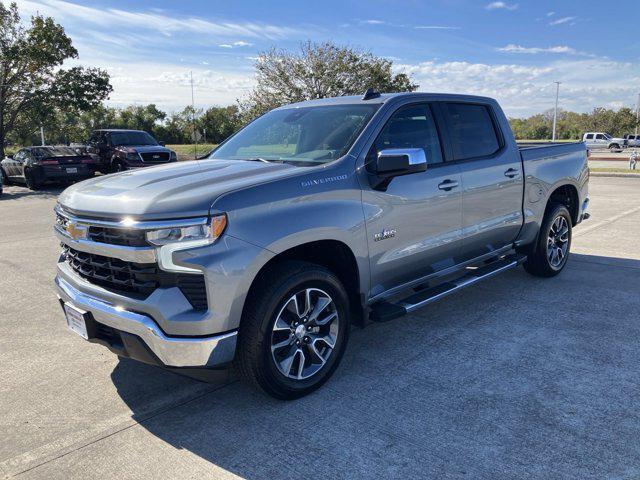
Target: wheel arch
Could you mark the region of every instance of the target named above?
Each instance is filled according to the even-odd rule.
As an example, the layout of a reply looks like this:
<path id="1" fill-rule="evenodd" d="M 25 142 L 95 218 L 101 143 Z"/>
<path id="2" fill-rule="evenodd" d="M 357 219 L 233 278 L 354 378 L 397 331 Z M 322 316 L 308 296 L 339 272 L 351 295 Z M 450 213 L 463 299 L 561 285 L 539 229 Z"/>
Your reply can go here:
<path id="1" fill-rule="evenodd" d="M 578 223 L 579 219 L 580 204 L 578 191 L 575 185 L 567 183 L 555 188 L 549 196 L 545 209 L 545 216 L 551 205 L 555 203 L 559 203 L 566 206 L 571 216 L 573 227 Z"/>
<path id="2" fill-rule="evenodd" d="M 292 247 L 279 253 L 273 257 L 262 266 L 254 278 L 245 299 L 243 314 L 247 306 L 247 301 L 258 287 L 263 276 L 277 265 L 289 260 L 305 261 L 323 266 L 335 274 L 344 286 L 349 300 L 350 312 L 353 316 L 353 322 L 357 324 L 362 322 L 363 314 L 363 299 L 360 281 L 360 274 L 356 258 L 352 250 L 344 242 L 337 240 L 324 239 L 305 243 Z"/>

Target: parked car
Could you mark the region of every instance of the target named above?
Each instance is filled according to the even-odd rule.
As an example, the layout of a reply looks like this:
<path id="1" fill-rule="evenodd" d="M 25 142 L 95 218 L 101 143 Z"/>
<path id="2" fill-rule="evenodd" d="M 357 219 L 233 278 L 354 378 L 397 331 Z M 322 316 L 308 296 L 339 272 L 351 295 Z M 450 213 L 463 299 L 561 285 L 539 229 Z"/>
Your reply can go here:
<path id="1" fill-rule="evenodd" d="M 640 145 L 640 135 L 634 134 L 628 134 L 624 136 L 625 141 L 626 140 L 628 148 L 629 147 L 639 147 Z"/>
<path id="2" fill-rule="evenodd" d="M 606 148 L 612 151 L 621 151 L 628 146 L 625 138 L 615 138 L 607 133 L 601 132 L 588 132 L 583 135 L 583 140 L 586 144 L 588 149 Z"/>
<path id="3" fill-rule="evenodd" d="M 0 172 L 6 185 L 12 182 L 24 183 L 32 190 L 37 190 L 46 182 L 52 181 L 57 182 L 72 182 L 86 179 L 94 176 L 98 162 L 89 155 L 79 155 L 72 149 L 68 147 L 50 146 L 32 146 L 20 149 L 15 155 L 11 155 L 0 161 Z"/>
<path id="4" fill-rule="evenodd" d="M 137 168 L 173 162 L 177 162 L 177 153 L 166 147 L 145 131 L 135 130 L 103 129 L 92 132 L 87 145 L 87 151 L 96 157 L 99 161 L 101 170 L 105 173 L 123 171 L 133 168 Z"/>
<path id="5" fill-rule="evenodd" d="M 390 320 L 423 307 L 451 293 L 522 264 L 534 276 L 551 277 L 561 272 L 568 262 L 573 227 L 588 217 L 588 165 L 584 142 L 518 148 L 505 115 L 495 100 L 476 96 L 409 93 L 379 95 L 370 91 L 363 97 L 342 97 L 316 100 L 280 107 L 258 118 L 213 151 L 208 159 L 95 178 L 64 190 L 56 207 L 55 233 L 63 245 L 55 282 L 69 328 L 89 341 L 105 345 L 118 355 L 169 368 L 222 368 L 234 362 L 248 381 L 276 398 L 292 400 L 321 386 L 334 373 L 346 348 L 351 325 Z"/>

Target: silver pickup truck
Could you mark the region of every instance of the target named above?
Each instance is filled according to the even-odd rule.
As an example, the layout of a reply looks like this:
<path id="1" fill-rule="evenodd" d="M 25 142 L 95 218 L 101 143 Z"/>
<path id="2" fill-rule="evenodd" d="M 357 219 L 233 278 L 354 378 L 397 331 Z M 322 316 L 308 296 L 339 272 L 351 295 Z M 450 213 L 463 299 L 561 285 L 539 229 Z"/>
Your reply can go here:
<path id="1" fill-rule="evenodd" d="M 102 176 L 71 186 L 60 195 L 56 210 L 55 232 L 62 246 L 55 282 L 69 328 L 89 341 L 105 345 L 118 355 L 173 369 L 216 369 L 235 364 L 247 380 L 276 398 L 289 399 L 302 396 L 321 386 L 335 371 L 346 348 L 351 327 L 400 317 L 458 290 L 521 264 L 531 274 L 546 277 L 557 275 L 567 264 L 573 227 L 588 216 L 588 167 L 584 143 L 518 147 L 498 102 L 484 97 L 419 93 L 379 94 L 369 91 L 364 96 L 321 99 L 280 107 L 258 118 L 210 153 L 206 159 Z"/>

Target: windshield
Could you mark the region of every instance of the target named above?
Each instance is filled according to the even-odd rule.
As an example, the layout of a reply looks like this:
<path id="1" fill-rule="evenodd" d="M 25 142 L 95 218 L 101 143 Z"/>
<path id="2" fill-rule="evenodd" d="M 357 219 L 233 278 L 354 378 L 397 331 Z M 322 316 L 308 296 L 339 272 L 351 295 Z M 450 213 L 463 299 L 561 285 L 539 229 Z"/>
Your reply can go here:
<path id="1" fill-rule="evenodd" d="M 37 147 L 32 149 L 32 152 L 35 157 L 48 157 L 71 156 L 77 156 L 77 152 L 69 147 Z"/>
<path id="2" fill-rule="evenodd" d="M 604 133 L 604 137 L 607 139 L 611 139 L 612 138 L 611 135 L 610 135 L 606 133 Z"/>
<path id="3" fill-rule="evenodd" d="M 157 141 L 153 137 L 147 133 L 142 131 L 132 131 L 130 132 L 113 132 L 110 134 L 112 145 L 116 146 L 139 145 L 157 145 Z"/>
<path id="4" fill-rule="evenodd" d="M 344 155 L 380 105 L 331 105 L 322 106 L 294 108 L 272 111 L 257 119 L 210 154 L 209 158 L 252 160 L 259 159 L 269 161 L 291 162 L 303 165 L 315 165 L 330 162 Z"/>

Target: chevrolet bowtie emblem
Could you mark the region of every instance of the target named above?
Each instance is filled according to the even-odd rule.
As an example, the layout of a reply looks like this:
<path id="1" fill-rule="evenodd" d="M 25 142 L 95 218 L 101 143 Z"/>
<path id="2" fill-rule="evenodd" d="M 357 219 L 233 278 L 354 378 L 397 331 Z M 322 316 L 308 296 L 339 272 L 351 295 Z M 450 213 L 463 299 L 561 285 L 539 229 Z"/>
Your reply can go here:
<path id="1" fill-rule="evenodd" d="M 86 238 L 87 232 L 87 227 L 79 226 L 74 223 L 69 221 L 65 229 L 67 233 L 72 239 L 77 240 Z"/>

